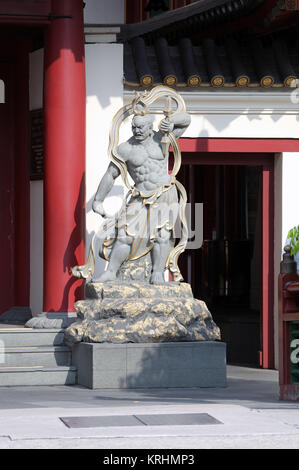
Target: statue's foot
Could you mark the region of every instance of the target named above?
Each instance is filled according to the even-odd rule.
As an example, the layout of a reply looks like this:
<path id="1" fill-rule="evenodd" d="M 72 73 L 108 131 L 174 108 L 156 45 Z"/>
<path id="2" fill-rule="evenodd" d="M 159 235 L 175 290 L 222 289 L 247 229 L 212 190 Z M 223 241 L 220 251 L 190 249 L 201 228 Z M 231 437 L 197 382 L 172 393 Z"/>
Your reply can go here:
<path id="1" fill-rule="evenodd" d="M 164 276 L 162 272 L 152 272 L 150 280 L 151 285 L 152 284 L 163 284 L 165 283 Z"/>
<path id="2" fill-rule="evenodd" d="M 116 273 L 107 270 L 98 278 L 97 279 L 93 279 L 93 282 L 101 282 L 112 281 L 116 280 Z"/>

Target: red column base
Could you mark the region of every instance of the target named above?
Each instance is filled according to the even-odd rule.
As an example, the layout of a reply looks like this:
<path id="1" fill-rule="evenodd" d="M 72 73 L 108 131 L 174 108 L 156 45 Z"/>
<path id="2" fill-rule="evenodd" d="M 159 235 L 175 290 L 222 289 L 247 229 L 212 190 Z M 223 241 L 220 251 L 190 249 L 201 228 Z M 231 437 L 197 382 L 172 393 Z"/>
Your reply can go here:
<path id="1" fill-rule="evenodd" d="M 280 400 L 293 401 L 299 401 L 299 384 L 282 384 L 284 385 L 280 385 Z"/>

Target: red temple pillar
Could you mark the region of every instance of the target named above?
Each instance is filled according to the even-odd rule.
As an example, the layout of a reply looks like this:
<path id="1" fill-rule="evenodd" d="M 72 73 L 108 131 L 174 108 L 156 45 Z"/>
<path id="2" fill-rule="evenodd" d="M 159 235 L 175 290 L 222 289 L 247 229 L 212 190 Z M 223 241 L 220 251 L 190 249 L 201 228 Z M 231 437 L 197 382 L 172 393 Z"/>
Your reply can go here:
<path id="1" fill-rule="evenodd" d="M 44 297 L 43 308 L 44 312 L 70 312 L 74 310 L 73 305 L 75 300 L 83 297 L 84 282 L 72 277 L 69 271 L 72 266 L 85 263 L 85 101 L 86 97 L 85 82 L 83 2 L 79 0 L 52 0 L 52 12 L 54 16 L 46 34 L 45 52 L 44 87 L 45 156 L 44 181 Z"/>

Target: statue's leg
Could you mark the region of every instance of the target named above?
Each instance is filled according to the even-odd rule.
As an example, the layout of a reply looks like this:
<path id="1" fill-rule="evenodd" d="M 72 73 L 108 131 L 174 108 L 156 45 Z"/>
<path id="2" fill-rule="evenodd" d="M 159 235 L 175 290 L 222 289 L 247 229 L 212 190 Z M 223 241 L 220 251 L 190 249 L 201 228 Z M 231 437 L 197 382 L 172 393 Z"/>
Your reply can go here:
<path id="1" fill-rule="evenodd" d="M 160 284 L 165 283 L 164 277 L 164 273 L 167 259 L 171 249 L 172 245 L 171 232 L 163 228 L 159 230 L 157 239 L 154 242 L 153 247 L 151 251 L 152 265 L 152 272 L 150 282 L 152 284 Z"/>
<path id="2" fill-rule="evenodd" d="M 124 229 L 119 229 L 118 231 L 117 238 L 113 246 L 110 256 L 109 264 L 107 270 L 94 282 L 100 282 L 111 281 L 116 279 L 117 272 L 123 262 L 129 257 L 132 243 L 133 239 L 127 235 Z"/>

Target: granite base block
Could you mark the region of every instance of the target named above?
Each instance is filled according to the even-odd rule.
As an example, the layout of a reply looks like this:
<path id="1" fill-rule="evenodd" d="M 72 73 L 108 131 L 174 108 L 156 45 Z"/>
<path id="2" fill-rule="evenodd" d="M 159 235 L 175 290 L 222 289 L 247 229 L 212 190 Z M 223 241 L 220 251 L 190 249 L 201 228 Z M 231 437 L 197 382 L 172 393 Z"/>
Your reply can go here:
<path id="1" fill-rule="evenodd" d="M 73 346 L 72 363 L 78 370 L 77 376 L 78 384 L 91 389 L 123 389 L 146 388 L 178 388 L 201 387 L 226 387 L 226 344 L 218 341 L 201 341 L 199 342 L 162 343 L 130 343 L 122 344 L 100 343 L 80 343 Z"/>

